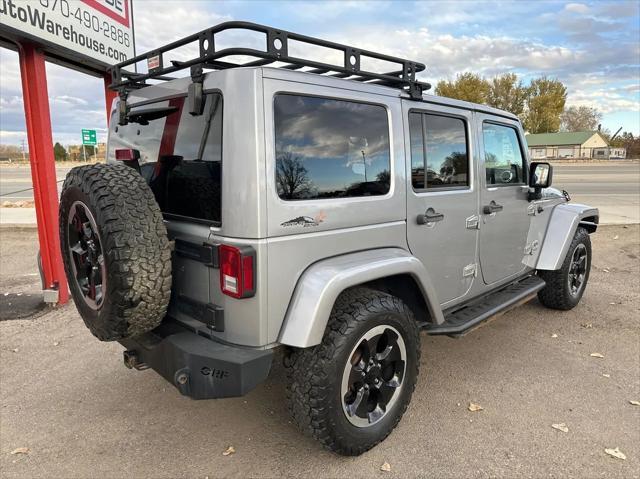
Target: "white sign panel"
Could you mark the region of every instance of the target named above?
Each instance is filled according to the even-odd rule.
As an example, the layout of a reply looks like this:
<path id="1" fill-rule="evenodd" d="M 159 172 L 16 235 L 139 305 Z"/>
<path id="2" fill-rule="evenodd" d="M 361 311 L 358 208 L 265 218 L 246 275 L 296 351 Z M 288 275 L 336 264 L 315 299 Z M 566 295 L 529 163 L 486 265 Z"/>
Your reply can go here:
<path id="1" fill-rule="evenodd" d="M 0 0 L 0 24 L 41 40 L 46 44 L 62 47 L 108 64 L 116 64 L 134 56 L 133 25 L 131 0 Z"/>

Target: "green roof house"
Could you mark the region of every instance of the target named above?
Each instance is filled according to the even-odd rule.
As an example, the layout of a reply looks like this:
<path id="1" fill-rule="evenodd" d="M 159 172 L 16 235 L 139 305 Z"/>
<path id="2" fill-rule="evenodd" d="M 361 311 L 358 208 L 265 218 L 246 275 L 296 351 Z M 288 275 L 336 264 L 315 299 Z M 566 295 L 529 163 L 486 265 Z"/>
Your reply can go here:
<path id="1" fill-rule="evenodd" d="M 532 134 L 526 135 L 530 156 L 532 160 L 543 159 L 580 158 L 609 159 L 611 153 L 606 139 L 597 131 L 585 131 L 583 132 L 567 132 L 536 134 Z"/>

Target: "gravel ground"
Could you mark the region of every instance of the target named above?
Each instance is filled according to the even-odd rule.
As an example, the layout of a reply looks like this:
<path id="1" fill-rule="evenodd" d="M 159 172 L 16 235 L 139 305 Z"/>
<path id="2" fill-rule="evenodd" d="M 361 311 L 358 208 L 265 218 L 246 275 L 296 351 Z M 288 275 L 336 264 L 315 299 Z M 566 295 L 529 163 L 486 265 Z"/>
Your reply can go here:
<path id="1" fill-rule="evenodd" d="M 590 282 L 581 304 L 570 313 L 545 310 L 536 300 L 457 340 L 423 336 L 421 373 L 411 406 L 396 431 L 382 444 L 358 458 L 343 458 L 328 452 L 300 434 L 289 421 L 284 405 L 284 377 L 281 365 L 275 364 L 269 380 L 244 398 L 197 402 L 183 397 L 153 371 L 133 372 L 122 366 L 122 348 L 117 344 L 99 342 L 90 335 L 72 305 L 48 312 L 35 319 L 0 321 L 0 471 L 2 478 L 45 477 L 273 477 L 277 476 L 316 477 L 640 477 L 640 408 L 628 401 L 640 401 L 640 226 L 602 227 L 593 238 L 595 257 Z M 0 231 L 0 292 L 37 291 L 36 263 L 24 265 L 36 248 L 35 231 Z M 618 447 L 626 456 L 626 461 L 608 456 L 604 449 Z M 469 401 L 483 406 L 483 411 L 469 412 Z M 565 422 L 569 431 L 565 433 L 550 427 Z M 221 453 L 232 444 L 237 453 L 225 457 Z M 28 454 L 10 454 L 19 447 L 29 448 Z M 391 472 L 379 471 L 384 462 L 390 463 Z M 599 352 L 603 359 L 589 356 Z"/>

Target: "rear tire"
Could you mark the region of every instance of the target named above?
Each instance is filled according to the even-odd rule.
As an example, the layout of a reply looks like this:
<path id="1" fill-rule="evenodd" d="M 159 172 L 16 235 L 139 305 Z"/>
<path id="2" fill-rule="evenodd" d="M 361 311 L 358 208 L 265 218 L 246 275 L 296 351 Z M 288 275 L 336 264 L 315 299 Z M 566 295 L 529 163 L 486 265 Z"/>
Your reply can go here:
<path id="1" fill-rule="evenodd" d="M 302 431 L 318 440 L 328 449 L 343 455 L 353 456 L 362 454 L 386 438 L 397 425 L 409 404 L 418 376 L 420 353 L 419 331 L 413 314 L 399 298 L 380 292 L 363 288 L 354 288 L 343 293 L 336 302 L 321 344 L 311 348 L 294 350 L 285 362 L 288 372 L 287 398 L 290 412 L 295 422 Z"/>
<path id="2" fill-rule="evenodd" d="M 570 310 L 578 304 L 583 295 L 587 285 L 591 264 L 591 243 L 588 231 L 582 227 L 578 228 L 560 270 L 546 271 L 538 271 L 538 276 L 545 280 L 546 286 L 538 294 L 539 301 L 548 308 L 562 310 Z"/>
<path id="3" fill-rule="evenodd" d="M 132 168 L 119 164 L 98 164 L 73 168 L 65 179 L 60 204 L 60 239 L 65 270 L 71 294 L 82 319 L 93 334 L 102 341 L 110 341 L 140 335 L 158 326 L 166 314 L 171 292 L 171 251 L 161 212 L 150 189 L 143 178 Z"/>

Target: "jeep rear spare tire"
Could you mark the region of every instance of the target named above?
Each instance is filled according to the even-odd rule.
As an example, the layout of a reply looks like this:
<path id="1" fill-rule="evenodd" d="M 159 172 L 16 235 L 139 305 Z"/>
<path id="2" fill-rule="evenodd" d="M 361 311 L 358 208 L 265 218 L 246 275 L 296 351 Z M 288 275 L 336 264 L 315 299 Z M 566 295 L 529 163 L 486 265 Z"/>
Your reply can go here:
<path id="1" fill-rule="evenodd" d="M 166 313 L 171 293 L 171 251 L 161 212 L 149 187 L 137 171 L 122 164 L 97 164 L 73 168 L 65 178 L 60 203 L 60 237 L 63 260 L 71 294 L 82 319 L 94 335 L 102 341 L 110 341 L 139 335 L 158 327 Z"/>

